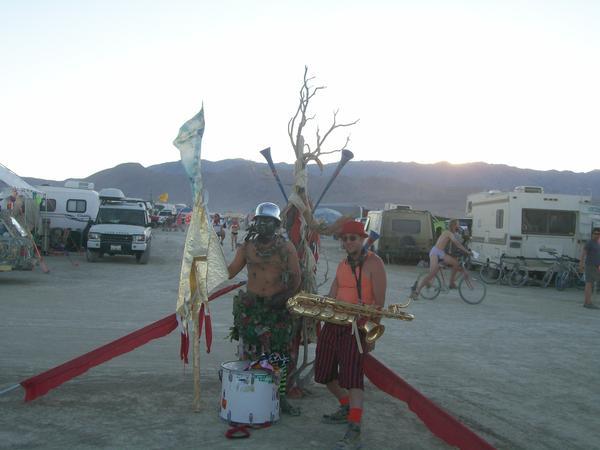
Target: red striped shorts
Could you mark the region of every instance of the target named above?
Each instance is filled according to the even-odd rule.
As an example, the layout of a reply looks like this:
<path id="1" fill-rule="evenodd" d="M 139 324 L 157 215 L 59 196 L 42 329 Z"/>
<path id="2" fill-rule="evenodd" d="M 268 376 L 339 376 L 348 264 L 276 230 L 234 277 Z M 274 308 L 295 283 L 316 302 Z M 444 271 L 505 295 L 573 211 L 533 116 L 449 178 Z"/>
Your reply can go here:
<path id="1" fill-rule="evenodd" d="M 315 381 L 322 384 L 326 384 L 337 379 L 341 387 L 347 389 L 364 389 L 364 376 L 363 365 L 364 355 L 359 352 L 355 337 L 352 333 L 352 327 L 348 326 L 326 323 L 318 335 L 315 363 Z M 364 351 L 366 348 L 363 332 L 361 335 L 361 344 Z"/>

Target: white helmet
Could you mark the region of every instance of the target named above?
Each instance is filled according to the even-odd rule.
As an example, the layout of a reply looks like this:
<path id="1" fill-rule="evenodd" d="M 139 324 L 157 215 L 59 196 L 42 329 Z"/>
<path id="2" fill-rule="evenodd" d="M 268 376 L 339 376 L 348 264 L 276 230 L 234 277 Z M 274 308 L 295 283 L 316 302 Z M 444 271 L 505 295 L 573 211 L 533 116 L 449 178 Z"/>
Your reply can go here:
<path id="1" fill-rule="evenodd" d="M 262 217 L 272 218 L 276 219 L 281 224 L 280 213 L 280 208 L 276 204 L 268 202 L 264 202 L 259 204 L 256 208 L 255 213 L 255 218 Z"/>

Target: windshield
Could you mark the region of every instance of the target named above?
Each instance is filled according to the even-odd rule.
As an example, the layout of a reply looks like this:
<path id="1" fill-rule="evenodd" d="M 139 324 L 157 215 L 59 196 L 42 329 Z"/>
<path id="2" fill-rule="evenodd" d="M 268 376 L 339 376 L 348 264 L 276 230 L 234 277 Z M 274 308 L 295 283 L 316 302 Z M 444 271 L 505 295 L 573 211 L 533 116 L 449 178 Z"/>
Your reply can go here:
<path id="1" fill-rule="evenodd" d="M 99 211 L 96 223 L 99 224 L 118 224 L 127 225 L 146 226 L 144 211 L 140 210 L 101 208 Z"/>

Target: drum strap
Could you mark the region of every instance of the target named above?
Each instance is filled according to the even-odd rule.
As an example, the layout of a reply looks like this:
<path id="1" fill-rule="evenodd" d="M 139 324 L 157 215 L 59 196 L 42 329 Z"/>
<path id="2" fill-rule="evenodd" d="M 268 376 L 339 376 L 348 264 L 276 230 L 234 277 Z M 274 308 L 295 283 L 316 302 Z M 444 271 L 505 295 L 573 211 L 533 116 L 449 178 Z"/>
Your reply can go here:
<path id="1" fill-rule="evenodd" d="M 267 422 L 262 424 L 254 425 L 241 424 L 233 425 L 225 432 L 225 437 L 229 439 L 237 439 L 250 438 L 250 429 L 260 429 L 267 428 L 271 426 L 271 422 Z"/>

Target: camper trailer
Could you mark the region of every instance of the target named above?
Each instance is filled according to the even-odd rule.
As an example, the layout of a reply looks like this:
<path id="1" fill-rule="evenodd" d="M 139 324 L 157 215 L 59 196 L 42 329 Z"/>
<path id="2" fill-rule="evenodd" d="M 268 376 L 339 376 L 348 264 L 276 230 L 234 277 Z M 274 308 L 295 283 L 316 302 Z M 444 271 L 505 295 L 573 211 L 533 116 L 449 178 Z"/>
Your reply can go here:
<path id="1" fill-rule="evenodd" d="M 368 212 L 366 231 L 375 231 L 381 236 L 374 244 L 373 249 L 377 254 L 386 260 L 397 258 L 402 259 L 416 259 L 425 258 L 433 245 L 434 235 L 432 216 L 431 212 L 400 208 L 387 210 Z"/>
<path id="2" fill-rule="evenodd" d="M 66 181 L 64 187 L 59 187 L 44 185 L 36 187 L 41 191 L 45 193 L 45 197 L 40 206 L 41 217 L 50 221 L 49 226 L 50 230 L 57 229 L 63 230 L 68 229 L 72 231 L 81 232 L 85 229 L 89 221 L 94 221 L 97 215 L 100 203 L 98 192 L 94 191 L 94 184 L 85 182 L 73 181 Z"/>
<path id="3" fill-rule="evenodd" d="M 600 208 L 591 204 L 591 197 L 587 196 L 545 193 L 543 188 L 538 186 L 519 186 L 511 192 L 491 191 L 472 194 L 467 197 L 466 214 L 473 219 L 472 226 L 471 249 L 479 253 L 481 262 L 487 260 L 498 262 L 502 255 L 510 257 L 525 257 L 530 270 L 546 270 L 551 257 L 545 250 L 551 250 L 579 259 L 582 245 L 589 239 L 592 226 L 600 226 Z"/>

